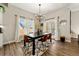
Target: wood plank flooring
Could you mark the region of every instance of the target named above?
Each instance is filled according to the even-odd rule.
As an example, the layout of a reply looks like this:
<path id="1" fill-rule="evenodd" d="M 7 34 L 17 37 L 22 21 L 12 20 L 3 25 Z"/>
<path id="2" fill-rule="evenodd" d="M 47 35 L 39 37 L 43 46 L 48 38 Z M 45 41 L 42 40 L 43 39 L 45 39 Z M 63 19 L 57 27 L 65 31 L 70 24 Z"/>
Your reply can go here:
<path id="1" fill-rule="evenodd" d="M 70 43 L 63 43 L 59 41 L 53 41 L 54 43 L 50 46 L 49 47 L 47 51 L 43 54 L 41 55 L 44 56 L 79 56 L 79 47 L 78 42 L 74 41 L 73 41 Z M 23 43 L 12 43 L 10 44 L 4 45 L 3 48 L 0 48 L 0 56 L 25 56 L 23 51 L 25 50 L 22 49 Z"/>
<path id="2" fill-rule="evenodd" d="M 54 44 L 50 46 L 48 50 L 42 55 L 44 56 L 79 56 L 79 46 L 77 41 L 73 41 L 70 43 L 61 43 L 60 41 L 56 41 L 55 43 L 54 41 Z"/>
<path id="3" fill-rule="evenodd" d="M 20 43 L 10 43 L 12 44 L 4 45 L 3 48 L 0 48 L 0 55 L 3 56 L 23 56 L 24 55 L 23 50 L 20 45 Z"/>

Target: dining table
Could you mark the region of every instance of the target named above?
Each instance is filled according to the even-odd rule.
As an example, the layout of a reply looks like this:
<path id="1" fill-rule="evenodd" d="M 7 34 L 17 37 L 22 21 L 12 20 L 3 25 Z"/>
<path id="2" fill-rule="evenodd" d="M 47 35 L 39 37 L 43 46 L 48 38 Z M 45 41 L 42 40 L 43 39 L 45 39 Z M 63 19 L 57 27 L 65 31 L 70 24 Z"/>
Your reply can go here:
<path id="1" fill-rule="evenodd" d="M 32 44 L 32 55 L 35 55 L 35 48 L 36 50 L 35 40 L 37 40 L 37 39 L 42 37 L 47 34 L 43 34 L 41 35 L 37 35 L 33 36 L 27 35 L 28 39 L 29 37 L 30 39 L 33 43 Z M 25 42 L 24 45 L 26 45 Z M 51 40 L 50 41 L 51 43 Z"/>

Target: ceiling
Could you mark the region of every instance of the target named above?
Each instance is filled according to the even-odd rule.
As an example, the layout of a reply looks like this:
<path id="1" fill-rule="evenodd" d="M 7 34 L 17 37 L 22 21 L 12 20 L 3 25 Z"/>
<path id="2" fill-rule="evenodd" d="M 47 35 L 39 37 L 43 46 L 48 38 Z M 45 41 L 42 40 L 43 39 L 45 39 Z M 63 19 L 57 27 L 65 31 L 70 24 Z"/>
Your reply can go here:
<path id="1" fill-rule="evenodd" d="M 67 7 L 71 9 L 72 11 L 76 11 L 79 10 L 79 4 L 77 3 L 43 3 L 42 5 L 41 3 L 40 11 L 41 9 L 41 14 L 45 14 L 51 11 L 53 11 L 63 7 Z M 22 9 L 26 10 L 26 11 L 36 14 L 40 13 L 39 12 L 39 4 L 33 3 L 10 3 L 10 4 Z"/>
<path id="2" fill-rule="evenodd" d="M 67 7 L 70 8 L 72 12 L 79 11 L 79 3 L 72 3 Z"/>
<path id="3" fill-rule="evenodd" d="M 21 8 L 27 11 L 31 12 L 35 14 L 38 14 L 39 12 L 39 4 L 31 3 L 11 3 L 11 5 L 13 5 L 17 7 Z M 61 3 L 47 3 L 49 4 L 44 3 L 42 5 L 41 3 L 40 11 L 41 9 L 41 14 L 44 14 L 50 12 L 48 11 L 53 11 L 60 8 L 67 6 L 67 4 Z"/>

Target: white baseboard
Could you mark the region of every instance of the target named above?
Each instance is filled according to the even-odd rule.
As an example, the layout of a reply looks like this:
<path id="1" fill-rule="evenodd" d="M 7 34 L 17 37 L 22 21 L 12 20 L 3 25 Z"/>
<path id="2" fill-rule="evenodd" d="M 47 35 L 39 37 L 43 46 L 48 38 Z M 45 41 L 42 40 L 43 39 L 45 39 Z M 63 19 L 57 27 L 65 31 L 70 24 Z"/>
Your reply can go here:
<path id="1" fill-rule="evenodd" d="M 69 40 L 67 40 L 65 41 L 71 43 L 71 41 Z"/>
<path id="2" fill-rule="evenodd" d="M 0 46 L 1 49 L 3 46 Z"/>
<path id="3" fill-rule="evenodd" d="M 15 41 L 17 40 L 12 40 L 14 41 L 9 41 L 2 44 L 4 45 L 16 42 L 21 42 L 21 40 Z"/>
<path id="4" fill-rule="evenodd" d="M 3 45 L 10 44 L 10 43 L 14 43 L 16 41 L 14 40 L 15 41 L 10 41 L 3 43 Z"/>

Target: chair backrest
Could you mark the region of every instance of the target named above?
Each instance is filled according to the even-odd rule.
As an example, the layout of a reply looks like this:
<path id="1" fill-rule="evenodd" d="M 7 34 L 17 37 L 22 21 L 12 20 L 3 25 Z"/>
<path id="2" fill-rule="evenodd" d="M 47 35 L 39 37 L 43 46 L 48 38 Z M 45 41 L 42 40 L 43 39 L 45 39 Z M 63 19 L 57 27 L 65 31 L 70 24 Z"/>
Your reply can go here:
<path id="1" fill-rule="evenodd" d="M 47 39 L 47 34 L 45 35 L 41 38 L 43 43 L 45 41 L 47 40 Z"/>
<path id="2" fill-rule="evenodd" d="M 24 35 L 24 40 L 25 42 L 29 42 L 29 37 L 28 39 L 27 35 Z"/>
<path id="3" fill-rule="evenodd" d="M 47 39 L 49 39 L 50 35 L 48 33 L 47 35 Z"/>
<path id="4" fill-rule="evenodd" d="M 52 34 L 50 32 L 49 37 L 50 40 L 52 38 Z"/>

